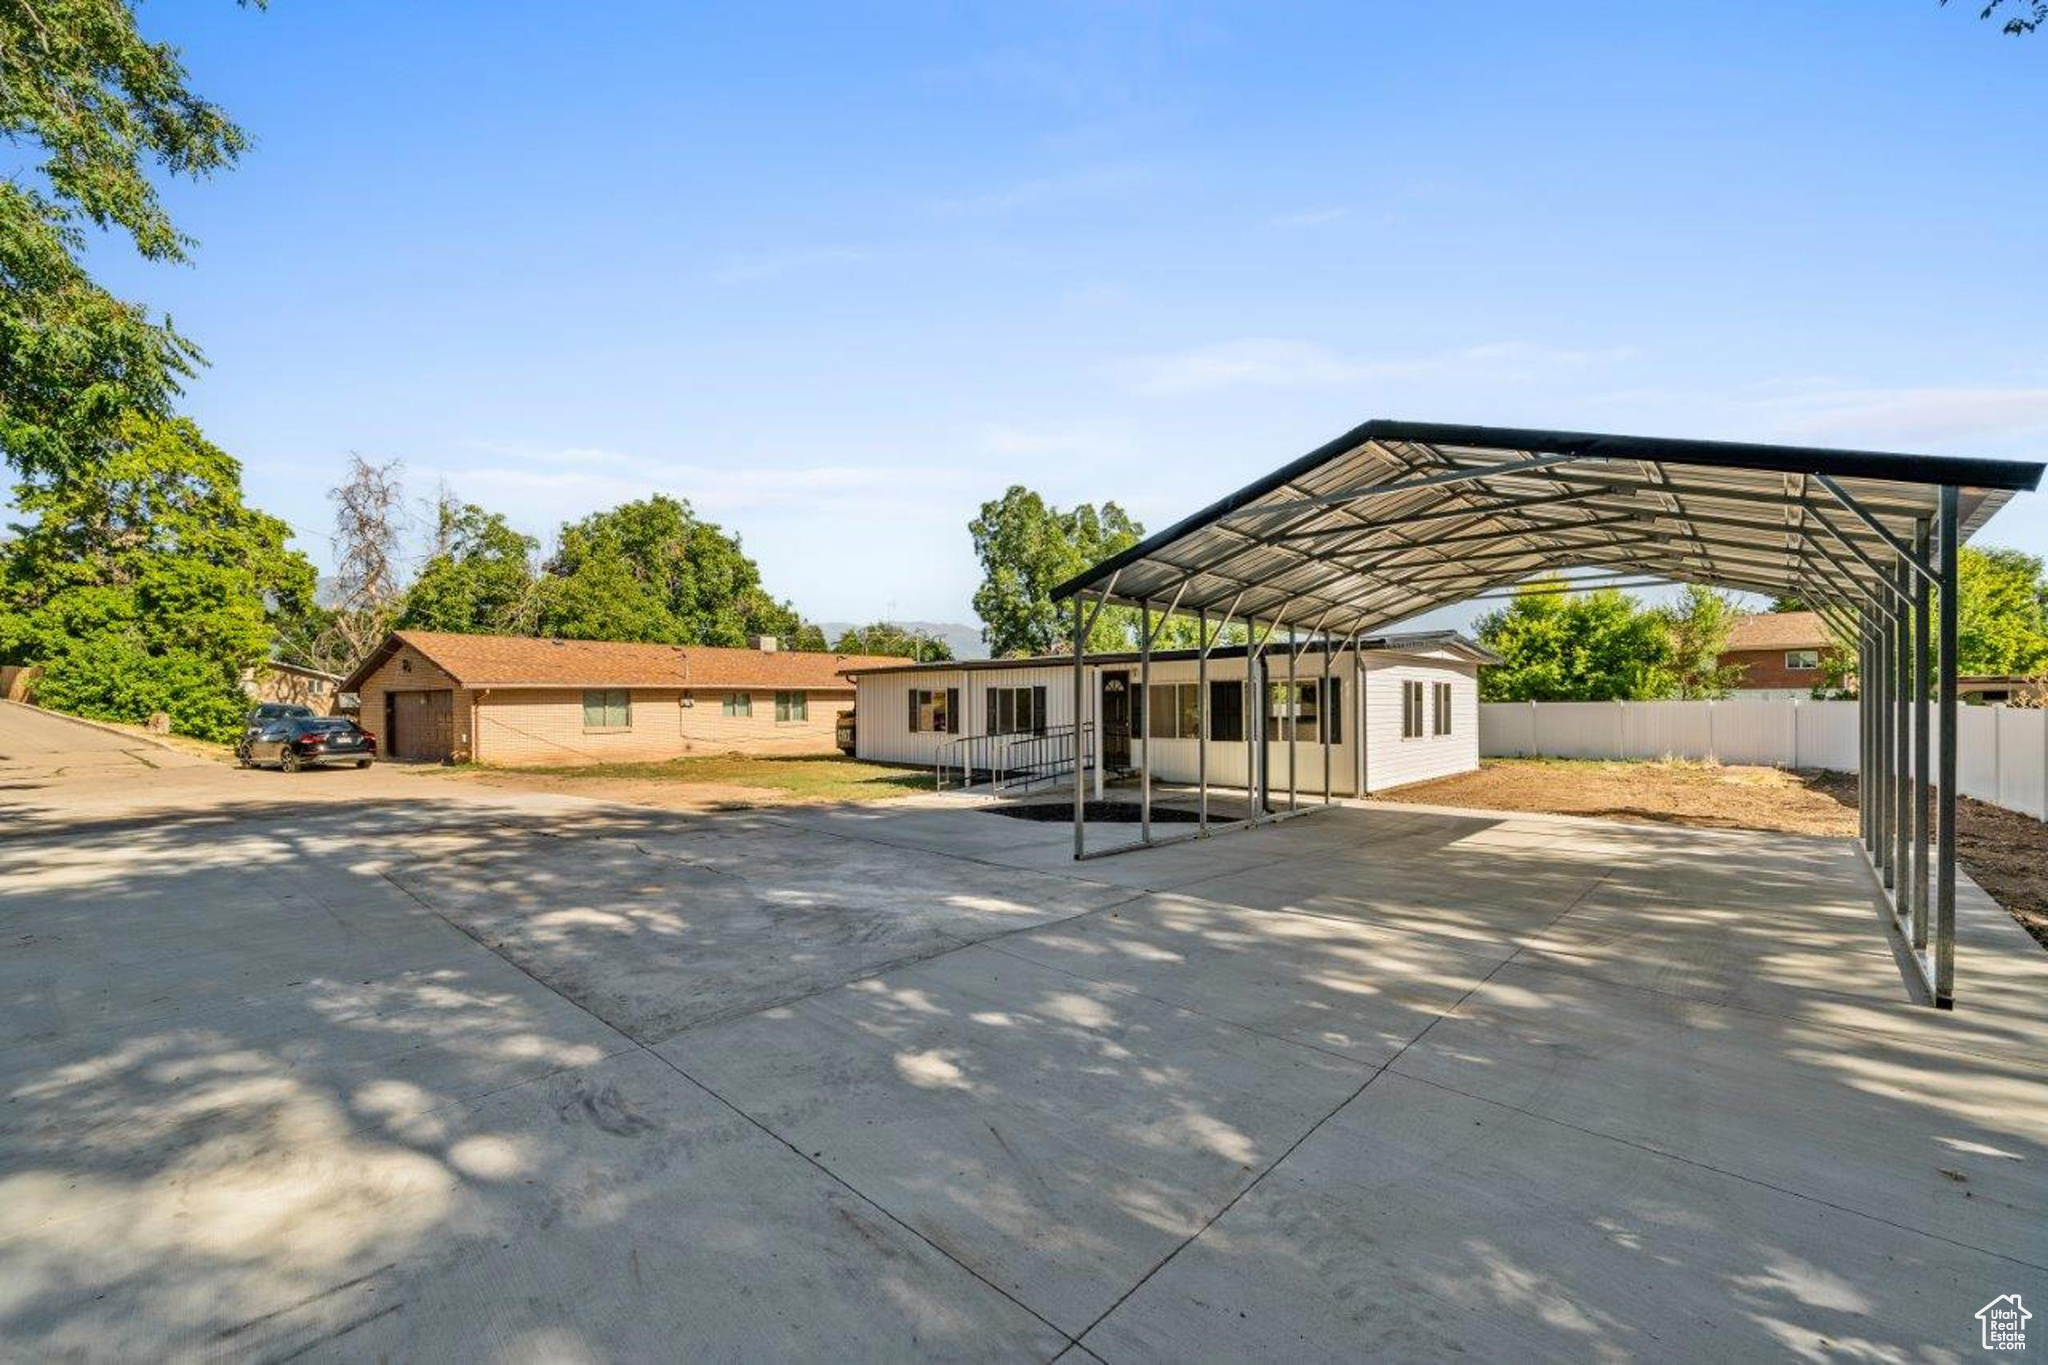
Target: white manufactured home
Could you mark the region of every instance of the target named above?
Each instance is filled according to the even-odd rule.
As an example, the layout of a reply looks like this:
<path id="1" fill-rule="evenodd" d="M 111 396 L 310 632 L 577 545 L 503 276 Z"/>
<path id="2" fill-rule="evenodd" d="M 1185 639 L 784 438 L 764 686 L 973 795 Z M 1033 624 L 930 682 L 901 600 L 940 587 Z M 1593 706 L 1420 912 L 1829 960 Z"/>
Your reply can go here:
<path id="1" fill-rule="evenodd" d="M 1195 784 L 1206 747 L 1207 784 L 1242 789 L 1254 764 L 1263 763 L 1266 788 L 1273 792 L 1330 793 L 1356 795 L 1471 770 L 1479 766 L 1477 670 L 1494 657 L 1453 631 L 1381 636 L 1349 644 L 1268 647 L 1254 663 L 1265 682 L 1262 712 L 1247 707 L 1247 649 L 1212 648 L 1206 667 L 1209 691 L 1207 746 L 1200 745 L 1199 662 L 1195 650 L 1154 652 L 1150 659 L 1151 698 L 1145 699 L 1138 654 L 1088 655 L 1083 664 L 1083 743 L 1088 767 L 1114 775 L 1148 763 L 1154 781 Z M 1071 773 L 1076 673 L 1071 655 L 846 670 L 856 683 L 854 756 L 865 760 L 941 767 L 954 773 Z"/>

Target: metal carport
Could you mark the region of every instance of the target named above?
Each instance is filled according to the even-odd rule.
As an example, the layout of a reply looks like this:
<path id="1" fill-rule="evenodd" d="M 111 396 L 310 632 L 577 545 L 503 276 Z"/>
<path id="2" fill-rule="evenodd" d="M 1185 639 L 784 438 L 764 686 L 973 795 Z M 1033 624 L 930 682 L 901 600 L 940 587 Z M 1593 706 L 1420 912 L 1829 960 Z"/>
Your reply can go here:
<path id="1" fill-rule="evenodd" d="M 1929 998 L 1945 1008 L 1954 1000 L 1957 548 L 2012 496 L 2038 486 L 2042 464 L 1755 444 L 1372 420 L 1057 587 L 1054 599 L 1073 598 L 1075 715 L 1082 718 L 1087 629 L 1106 602 L 1139 608 L 1141 687 L 1161 622 L 1177 613 L 1198 619 L 1203 660 L 1228 625 L 1246 629 L 1263 696 L 1268 654 L 1283 639 L 1290 671 L 1308 644 L 1343 640 L 1534 576 L 1576 570 L 1575 587 L 1692 583 L 1804 598 L 1858 649 L 1862 749 L 1860 804 L 1862 841 Z M 1277 812 L 1261 779 L 1245 820 L 1211 824 L 1204 779 L 1195 831 L 1158 839 L 1151 833 L 1149 760 L 1140 764 L 1140 838 L 1113 850 L 1085 847 L 1083 728 L 1075 725 L 1074 847 L 1077 859 L 1168 843 L 1304 813 L 1293 803 Z M 1200 687 L 1200 742 L 1206 752 L 1208 687 Z M 1247 732 L 1261 728 L 1265 706 L 1249 706 Z"/>

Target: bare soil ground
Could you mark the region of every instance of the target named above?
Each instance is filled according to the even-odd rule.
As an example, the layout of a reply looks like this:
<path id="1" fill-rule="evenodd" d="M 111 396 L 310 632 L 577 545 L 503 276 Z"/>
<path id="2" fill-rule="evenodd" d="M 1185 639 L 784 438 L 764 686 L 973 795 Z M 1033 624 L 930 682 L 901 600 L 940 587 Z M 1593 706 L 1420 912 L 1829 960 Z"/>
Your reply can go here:
<path id="1" fill-rule="evenodd" d="M 1686 762 L 1617 762 L 1557 759 L 1486 760 L 1478 771 L 1401 788 L 1374 798 L 1388 802 L 1577 815 L 1642 823 L 1765 830 L 1808 835 L 1853 836 L 1857 829 L 1857 780 L 1853 774 Z M 2048 823 L 1963 797 L 1959 800 L 1958 856 L 1966 871 L 2044 946 L 2048 949 Z"/>

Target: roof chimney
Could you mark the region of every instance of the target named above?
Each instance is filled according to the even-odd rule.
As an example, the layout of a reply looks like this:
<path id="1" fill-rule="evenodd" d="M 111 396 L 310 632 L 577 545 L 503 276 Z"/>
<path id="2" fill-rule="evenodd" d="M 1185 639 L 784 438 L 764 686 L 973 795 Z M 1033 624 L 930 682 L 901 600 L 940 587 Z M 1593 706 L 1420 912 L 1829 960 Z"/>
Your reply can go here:
<path id="1" fill-rule="evenodd" d="M 779 638 L 773 635 L 764 634 L 752 637 L 752 646 L 762 652 L 777 652 L 780 647 Z"/>

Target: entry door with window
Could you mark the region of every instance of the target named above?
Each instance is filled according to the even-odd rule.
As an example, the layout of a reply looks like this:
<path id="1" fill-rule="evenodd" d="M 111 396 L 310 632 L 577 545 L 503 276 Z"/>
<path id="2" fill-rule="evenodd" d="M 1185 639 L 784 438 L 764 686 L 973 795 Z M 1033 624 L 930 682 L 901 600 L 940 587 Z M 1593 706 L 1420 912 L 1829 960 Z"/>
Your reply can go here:
<path id="1" fill-rule="evenodd" d="M 1103 760 L 1105 766 L 1113 769 L 1128 768 L 1131 764 L 1131 686 L 1129 670 L 1106 671 L 1101 674 L 1101 709 Z"/>

